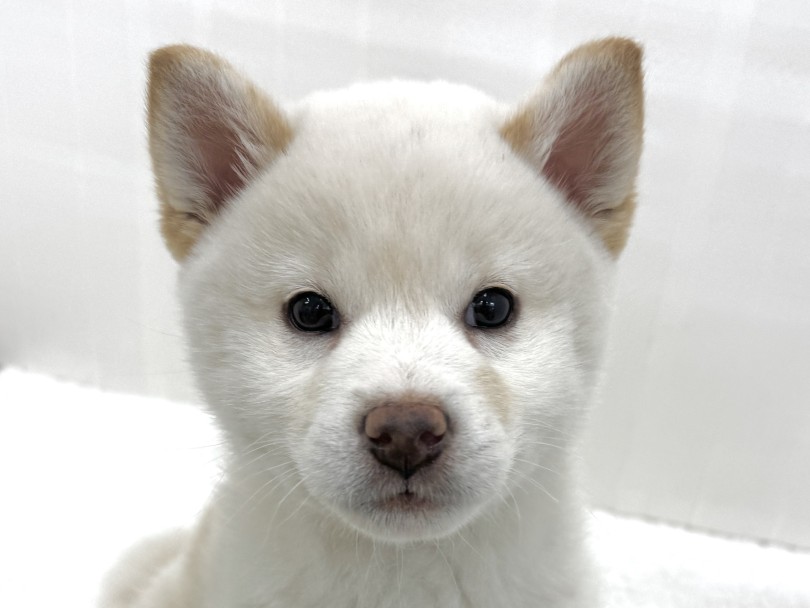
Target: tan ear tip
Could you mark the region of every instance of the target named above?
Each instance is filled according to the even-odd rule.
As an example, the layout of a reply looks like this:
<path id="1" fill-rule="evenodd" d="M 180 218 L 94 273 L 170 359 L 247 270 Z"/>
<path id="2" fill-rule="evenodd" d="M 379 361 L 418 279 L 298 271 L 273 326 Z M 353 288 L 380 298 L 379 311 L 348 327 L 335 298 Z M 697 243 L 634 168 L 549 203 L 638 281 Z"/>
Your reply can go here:
<path id="1" fill-rule="evenodd" d="M 642 69 L 643 49 L 639 43 L 629 38 L 619 37 L 610 37 L 592 41 L 583 45 L 571 52 L 568 58 L 574 59 L 585 58 L 614 62 L 621 66 L 624 70 L 641 73 Z"/>
<path id="2" fill-rule="evenodd" d="M 603 40 L 605 44 L 612 47 L 622 54 L 632 55 L 640 58 L 643 52 L 643 48 L 640 42 L 633 39 L 625 37 L 610 37 Z"/>
<path id="3" fill-rule="evenodd" d="M 627 67 L 636 69 L 640 71 L 642 66 L 643 56 L 643 47 L 637 42 L 631 39 L 623 38 L 616 38 L 616 44 L 617 56 L 621 59 L 622 63 Z"/>
<path id="4" fill-rule="evenodd" d="M 601 42 L 602 52 L 617 61 L 627 69 L 640 72 L 642 68 L 643 54 L 643 47 L 636 41 L 628 38 L 618 37 L 614 37 L 605 39 Z"/>
<path id="5" fill-rule="evenodd" d="M 188 44 L 175 44 L 158 48 L 149 54 L 149 73 L 153 77 L 177 71 L 192 65 L 203 63 L 214 63 L 219 64 L 223 61 L 217 56 L 203 49 Z"/>
<path id="6" fill-rule="evenodd" d="M 164 46 L 154 50 L 149 55 L 149 66 L 152 71 L 170 66 L 172 64 L 177 62 L 194 50 L 194 47 L 186 45 L 177 44 Z"/>

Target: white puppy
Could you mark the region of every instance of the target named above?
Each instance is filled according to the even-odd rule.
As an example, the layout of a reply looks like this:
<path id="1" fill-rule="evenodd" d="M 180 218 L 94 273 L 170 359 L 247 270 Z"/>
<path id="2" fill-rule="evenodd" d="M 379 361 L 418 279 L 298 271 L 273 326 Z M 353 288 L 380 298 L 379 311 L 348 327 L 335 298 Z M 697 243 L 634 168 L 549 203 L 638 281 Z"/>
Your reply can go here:
<path id="1" fill-rule="evenodd" d="M 167 246 L 183 266 L 179 281 L 196 380 L 228 443 L 226 476 L 197 527 L 145 542 L 113 572 L 101 603 L 106 608 L 430 608 L 572 607 L 596 606 L 594 577 L 582 541 L 573 452 L 597 377 L 613 262 L 624 245 L 634 206 L 633 191 L 641 147 L 643 104 L 640 48 L 628 40 L 608 39 L 581 46 L 563 59 L 534 95 L 513 109 L 468 88 L 449 84 L 388 82 L 315 95 L 283 111 L 225 61 L 202 50 L 180 45 L 161 49 L 151 56 L 148 105 L 150 142 Z"/>

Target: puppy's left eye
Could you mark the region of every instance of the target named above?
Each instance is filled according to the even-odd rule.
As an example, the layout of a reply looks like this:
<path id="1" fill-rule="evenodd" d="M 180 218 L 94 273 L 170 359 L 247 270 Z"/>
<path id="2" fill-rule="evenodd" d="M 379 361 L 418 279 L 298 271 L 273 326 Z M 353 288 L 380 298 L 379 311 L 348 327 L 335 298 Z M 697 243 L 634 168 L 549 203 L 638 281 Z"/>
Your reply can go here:
<path id="1" fill-rule="evenodd" d="M 329 332 L 339 327 L 339 317 L 337 311 L 325 297 L 315 292 L 305 292 L 293 297 L 288 306 L 289 319 L 294 327 L 303 332 Z"/>
<path id="2" fill-rule="evenodd" d="M 509 320 L 513 309 L 513 296 L 507 291 L 500 288 L 489 288 L 476 294 L 470 303 L 465 314 L 465 321 L 470 327 L 489 328 L 495 328 L 503 325 Z"/>

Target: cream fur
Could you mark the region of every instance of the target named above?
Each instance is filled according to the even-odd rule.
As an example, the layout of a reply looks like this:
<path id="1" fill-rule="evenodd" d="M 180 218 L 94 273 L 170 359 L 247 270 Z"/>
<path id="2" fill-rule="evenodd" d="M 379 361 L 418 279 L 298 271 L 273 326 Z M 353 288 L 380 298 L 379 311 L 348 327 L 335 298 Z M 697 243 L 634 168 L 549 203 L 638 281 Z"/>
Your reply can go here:
<path id="1" fill-rule="evenodd" d="M 315 95 L 283 113 L 219 58 L 189 47 L 173 47 L 153 55 L 150 91 L 150 139 L 159 193 L 173 228 L 163 231 L 171 250 L 182 262 L 180 285 L 192 361 L 201 389 L 229 444 L 226 476 L 199 525 L 137 547 L 111 575 L 102 608 L 258 608 L 517 607 L 582 608 L 597 605 L 595 578 L 583 547 L 574 458 L 577 436 L 588 409 L 600 359 L 615 246 L 599 222 L 631 197 L 641 144 L 640 51 L 629 41 L 614 39 L 586 45 L 566 58 L 536 95 L 515 111 L 461 85 L 388 82 Z M 415 396 L 441 403 L 454 429 L 442 457 L 410 479 L 410 488 L 429 503 L 409 510 L 385 507 L 382 501 L 399 493 L 404 482 L 370 456 L 357 426 L 373 405 Z M 285 304 L 294 293 L 312 290 L 326 295 L 341 314 L 341 328 L 324 336 L 299 333 L 286 321 Z M 491 285 L 510 289 L 518 304 L 512 321 L 501 329 L 487 330 L 466 327 L 463 314 L 473 294 Z M 577 133 L 578 120 L 596 114 L 601 118 Z M 610 229 L 626 234 L 630 211 Z"/>

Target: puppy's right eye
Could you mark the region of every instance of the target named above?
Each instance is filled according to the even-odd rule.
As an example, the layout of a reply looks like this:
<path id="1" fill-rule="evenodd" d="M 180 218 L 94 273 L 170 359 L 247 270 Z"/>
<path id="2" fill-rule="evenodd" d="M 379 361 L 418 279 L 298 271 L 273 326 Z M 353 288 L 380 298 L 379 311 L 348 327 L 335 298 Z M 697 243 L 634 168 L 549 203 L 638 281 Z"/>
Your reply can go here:
<path id="1" fill-rule="evenodd" d="M 308 332 L 329 332 L 339 327 L 339 317 L 337 312 L 329 301 L 323 296 L 314 292 L 304 292 L 293 297 L 288 305 L 288 313 L 290 321 L 294 327 L 301 331 Z"/>
<path id="2" fill-rule="evenodd" d="M 512 314 L 514 304 L 512 295 L 504 289 L 493 287 L 477 293 L 473 298 L 468 307 L 465 314 L 465 321 L 469 326 L 488 329 L 502 326 L 509 320 Z"/>

